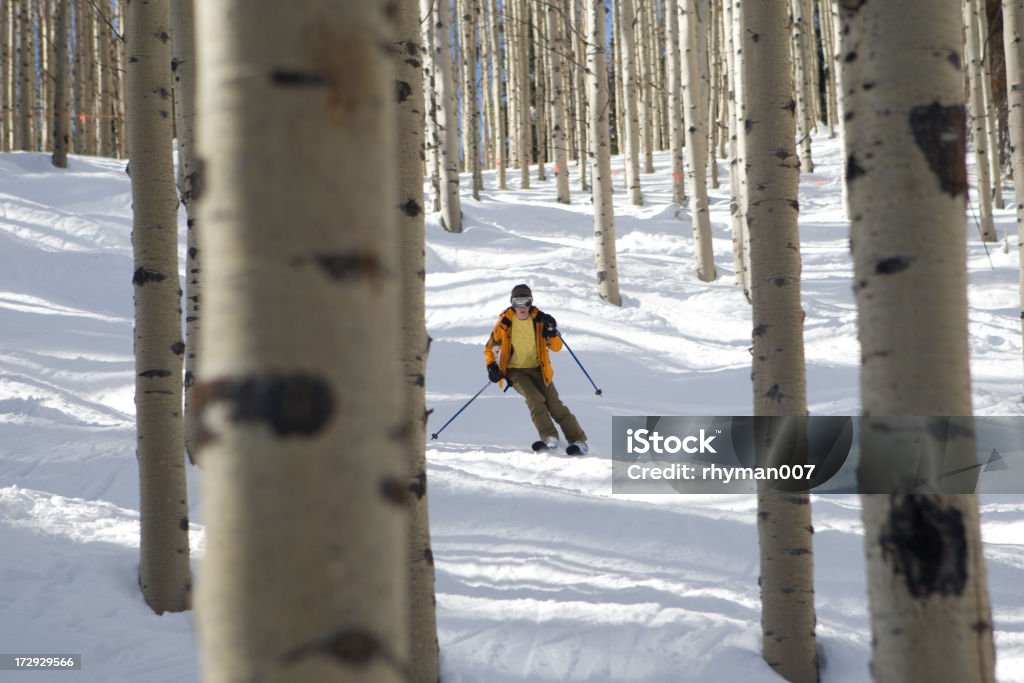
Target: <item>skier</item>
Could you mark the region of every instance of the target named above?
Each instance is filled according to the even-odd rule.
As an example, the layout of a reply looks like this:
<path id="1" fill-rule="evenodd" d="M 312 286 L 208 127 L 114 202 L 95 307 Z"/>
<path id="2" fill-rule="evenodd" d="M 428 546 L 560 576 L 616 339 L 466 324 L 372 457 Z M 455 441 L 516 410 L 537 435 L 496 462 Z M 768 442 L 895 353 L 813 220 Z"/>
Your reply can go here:
<path id="1" fill-rule="evenodd" d="M 552 420 L 560 426 L 568 444 L 566 454 L 581 455 L 588 452 L 587 437 L 572 413 L 562 402 L 552 381 L 553 371 L 548 351 L 559 352 L 563 346 L 554 318 L 533 306 L 532 292 L 526 284 L 519 284 L 512 289 L 509 308 L 502 312 L 487 341 L 484 352 L 490 382 L 507 381 L 526 401 L 531 417 L 541 439 L 533 444 L 534 450 L 554 449 L 559 445 L 558 432 Z M 496 358 L 493 347 L 500 347 L 500 356 Z"/>

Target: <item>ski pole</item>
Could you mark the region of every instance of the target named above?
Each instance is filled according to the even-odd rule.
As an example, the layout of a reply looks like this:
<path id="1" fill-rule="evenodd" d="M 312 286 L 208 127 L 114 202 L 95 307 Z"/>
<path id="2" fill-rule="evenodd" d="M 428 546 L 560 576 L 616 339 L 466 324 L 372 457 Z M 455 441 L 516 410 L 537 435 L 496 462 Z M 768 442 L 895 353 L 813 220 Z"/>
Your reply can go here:
<path id="1" fill-rule="evenodd" d="M 594 382 L 578 358 L 569 345 L 565 341 L 559 330 L 558 335 L 562 340 L 563 344 L 572 356 L 594 388 L 596 395 L 600 396 L 602 395 L 602 391 Z"/>
<path id="2" fill-rule="evenodd" d="M 431 440 L 436 440 L 441 432 L 453 421 L 493 382 L 489 381 L 470 399 L 435 433 L 431 435 Z"/>

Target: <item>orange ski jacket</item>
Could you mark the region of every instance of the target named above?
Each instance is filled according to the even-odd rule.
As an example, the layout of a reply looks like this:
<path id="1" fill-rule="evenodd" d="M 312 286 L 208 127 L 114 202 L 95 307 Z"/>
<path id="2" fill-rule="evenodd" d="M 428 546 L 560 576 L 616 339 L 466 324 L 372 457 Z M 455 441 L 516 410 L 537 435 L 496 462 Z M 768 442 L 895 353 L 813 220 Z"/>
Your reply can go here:
<path id="1" fill-rule="evenodd" d="M 486 365 L 497 362 L 502 372 L 506 372 L 511 354 L 511 331 L 512 319 L 515 315 L 514 309 L 510 306 L 499 317 L 491 332 L 484 349 Z M 557 335 L 547 339 L 542 336 L 543 324 L 536 320 L 541 311 L 535 307 L 531 307 L 530 316 L 534 324 L 537 353 L 543 378 L 546 386 L 551 384 L 553 376 L 553 368 L 550 361 L 549 351 L 558 352 L 564 347 L 561 338 Z M 496 357 L 494 347 L 500 347 L 500 354 Z"/>

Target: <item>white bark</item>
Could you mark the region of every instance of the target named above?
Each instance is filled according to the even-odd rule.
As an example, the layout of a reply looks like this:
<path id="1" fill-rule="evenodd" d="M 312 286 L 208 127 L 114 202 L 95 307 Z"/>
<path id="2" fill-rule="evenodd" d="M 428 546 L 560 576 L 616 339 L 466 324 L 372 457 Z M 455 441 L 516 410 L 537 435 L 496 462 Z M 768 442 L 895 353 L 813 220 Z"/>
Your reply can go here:
<path id="1" fill-rule="evenodd" d="M 610 153 L 609 129 L 608 125 L 609 101 L 605 53 L 605 12 L 603 0 L 586 0 L 587 34 L 588 99 L 590 104 L 590 152 L 593 184 L 592 197 L 594 216 L 595 248 L 595 265 L 599 298 L 616 306 L 622 306 L 618 283 Z"/>
<path id="2" fill-rule="evenodd" d="M 198 134 L 207 185 L 199 203 L 206 276 L 200 383 L 195 386 L 207 540 L 197 614 L 205 681 L 315 682 L 360 681 L 395 683 L 405 680 L 408 654 L 407 471 L 403 457 L 400 298 L 397 222 L 396 195 L 395 75 L 387 49 L 394 41 L 385 0 L 352 3 L 321 0 L 226 0 L 197 3 L 197 45 L 200 45 Z"/>
<path id="3" fill-rule="evenodd" d="M 841 6 L 843 52 L 849 68 L 844 72 L 847 172 L 852 219 L 851 231 L 862 354 L 861 393 L 865 420 L 860 430 L 866 453 L 877 453 L 877 426 L 892 434 L 889 416 L 970 416 L 972 411 L 968 365 L 965 230 L 967 180 L 960 7 L 916 0 Z M 994 681 L 992 625 L 981 553 L 976 498 L 966 495 L 904 495 L 898 486 L 899 469 L 889 465 L 880 472 L 893 480 L 892 494 L 862 496 L 872 620 L 872 671 L 875 682 L 951 680 L 975 683 Z M 973 442 L 973 431 L 962 426 L 959 431 Z"/>
<path id="4" fill-rule="evenodd" d="M 177 200 L 172 167 L 172 105 L 170 19 L 167 3 L 157 1 L 132 5 L 128 14 L 128 111 L 132 120 L 130 174 L 132 187 L 135 327 L 135 396 L 140 492 L 141 537 L 139 575 L 141 589 L 148 605 L 157 613 L 187 610 L 191 596 L 187 501 L 182 423 L 182 358 L 185 348 L 181 335 L 181 309 L 177 252 Z"/>
<path id="5" fill-rule="evenodd" d="M 684 169 L 683 164 L 683 140 L 684 140 L 681 81 L 682 75 L 682 60 L 679 37 L 678 8 L 678 0 L 670 0 L 666 3 L 665 12 L 666 44 L 665 68 L 668 96 L 669 138 L 673 195 L 673 202 L 682 207 L 686 201 Z"/>
<path id="6" fill-rule="evenodd" d="M 550 43 L 549 60 L 552 77 L 551 107 L 553 116 L 552 138 L 553 142 L 557 201 L 566 204 L 571 203 L 568 173 L 568 153 L 566 135 L 567 125 L 564 88 L 563 87 L 563 53 L 565 49 L 564 35 L 559 19 L 560 13 L 555 3 L 548 3 L 546 10 L 547 31 Z"/>
<path id="7" fill-rule="evenodd" d="M 707 282 L 714 281 L 717 277 L 713 256 L 707 189 L 707 117 L 702 110 L 706 101 L 697 56 L 699 49 L 696 33 L 703 28 L 700 24 L 695 0 L 682 0 L 686 9 L 680 16 L 680 51 L 683 62 L 681 73 L 683 79 L 682 96 L 682 105 L 685 111 L 685 132 L 689 205 L 693 230 L 696 274 L 700 280 Z"/>
<path id="8" fill-rule="evenodd" d="M 447 232 L 462 233 L 461 201 L 459 191 L 459 144 L 457 118 L 457 106 L 451 53 L 449 24 L 450 8 L 449 0 L 431 0 L 435 3 L 434 24 L 434 83 L 439 111 L 437 119 L 439 140 L 438 149 L 441 178 L 440 190 L 442 225 Z"/>
<path id="9" fill-rule="evenodd" d="M 746 134 L 743 141 L 748 177 L 745 215 L 749 233 L 751 298 L 753 307 L 753 358 L 752 373 L 755 416 L 802 416 L 807 414 L 803 334 L 803 314 L 800 302 L 800 252 L 797 195 L 799 164 L 795 147 L 796 122 L 791 104 L 793 93 L 787 9 L 783 3 L 747 2 L 741 4 L 743 28 L 743 85 L 746 110 Z M 813 581 L 813 553 L 809 495 L 762 492 L 758 496 L 758 528 L 761 559 L 762 653 L 766 662 L 786 680 L 796 683 L 815 683 L 818 679 Z"/>
<path id="10" fill-rule="evenodd" d="M 988 140 L 985 121 L 986 115 L 983 81 L 985 77 L 978 27 L 979 17 L 978 0 L 967 0 L 964 9 L 965 61 L 968 65 L 970 78 L 969 108 L 971 124 L 971 140 L 974 144 L 978 191 L 974 201 L 977 207 L 980 220 L 981 240 L 988 242 L 997 241 L 992 212 L 991 180 L 988 156 L 995 151 L 988 149 Z"/>
<path id="11" fill-rule="evenodd" d="M 620 5 L 619 14 L 621 24 L 619 32 L 620 37 L 619 46 L 621 53 L 622 73 L 620 77 L 624 82 L 625 140 L 624 151 L 626 163 L 626 185 L 630 203 L 638 206 L 643 204 L 640 177 L 640 126 L 638 106 L 639 87 L 634 32 L 635 15 L 633 0 L 619 0 Z"/>
<path id="12" fill-rule="evenodd" d="M 1010 143 L 1010 159 L 1012 164 L 1015 199 L 1019 272 L 1018 286 L 1022 341 L 1024 338 L 1024 0 L 1002 0 L 1004 40 L 1008 101 L 1008 128 Z"/>

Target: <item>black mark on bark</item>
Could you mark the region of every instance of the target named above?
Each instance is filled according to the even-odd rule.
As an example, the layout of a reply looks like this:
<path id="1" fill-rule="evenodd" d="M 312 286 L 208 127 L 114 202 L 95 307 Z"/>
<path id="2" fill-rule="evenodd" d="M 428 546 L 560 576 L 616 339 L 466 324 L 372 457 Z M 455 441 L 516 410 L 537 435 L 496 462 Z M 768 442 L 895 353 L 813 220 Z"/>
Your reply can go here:
<path id="1" fill-rule="evenodd" d="M 922 495 L 906 495 L 897 497 L 879 539 L 884 559 L 892 568 L 894 572 L 903 576 L 910 594 L 916 598 L 925 599 L 935 594 L 949 596 L 962 594 L 968 579 L 966 534 L 961 512 L 956 509 L 939 507 L 931 497 Z"/>
<path id="2" fill-rule="evenodd" d="M 943 107 L 936 102 L 929 105 L 912 108 L 909 117 L 915 142 L 924 154 L 930 169 L 937 176 L 942 191 L 954 197 L 967 192 L 966 149 L 966 118 L 964 106 L 960 104 Z"/>

